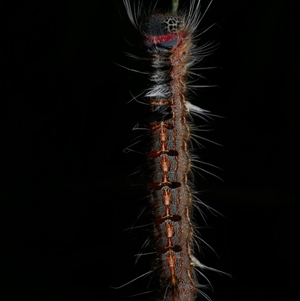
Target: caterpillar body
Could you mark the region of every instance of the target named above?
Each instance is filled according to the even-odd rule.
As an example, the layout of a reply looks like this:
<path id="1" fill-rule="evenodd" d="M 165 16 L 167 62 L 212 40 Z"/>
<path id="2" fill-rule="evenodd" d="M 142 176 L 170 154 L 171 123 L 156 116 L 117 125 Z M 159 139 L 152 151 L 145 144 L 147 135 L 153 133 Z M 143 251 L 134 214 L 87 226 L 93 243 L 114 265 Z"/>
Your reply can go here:
<path id="1" fill-rule="evenodd" d="M 142 98 L 149 105 L 151 118 L 148 128 L 150 139 L 150 148 L 147 154 L 151 175 L 148 186 L 150 193 L 150 202 L 152 206 L 155 243 L 154 244 L 157 255 L 154 270 L 158 276 L 160 289 L 156 299 L 166 301 L 192 301 L 196 299 L 198 293 L 204 297 L 209 298 L 201 289 L 206 285 L 202 285 L 197 281 L 196 270 L 205 278 L 202 272 L 203 268 L 212 269 L 205 266 L 196 259 L 194 249 L 196 233 L 193 217 L 193 204 L 197 199 L 193 192 L 191 180 L 191 169 L 194 165 L 194 161 L 200 161 L 191 154 L 192 129 L 191 114 L 195 114 L 205 119 L 211 113 L 191 103 L 187 99 L 194 67 L 210 51 L 211 43 L 200 47 L 196 47 L 196 41 L 199 36 L 197 29 L 204 14 L 200 15 L 200 0 L 190 0 L 188 9 L 177 10 L 178 1 L 173 1 L 173 9 L 167 12 L 156 12 L 156 4 L 146 14 L 140 2 L 137 6 L 130 0 L 123 0 L 129 18 L 134 27 L 138 30 L 143 38 L 146 51 L 151 67 L 149 74 L 150 87 L 146 91 Z"/>

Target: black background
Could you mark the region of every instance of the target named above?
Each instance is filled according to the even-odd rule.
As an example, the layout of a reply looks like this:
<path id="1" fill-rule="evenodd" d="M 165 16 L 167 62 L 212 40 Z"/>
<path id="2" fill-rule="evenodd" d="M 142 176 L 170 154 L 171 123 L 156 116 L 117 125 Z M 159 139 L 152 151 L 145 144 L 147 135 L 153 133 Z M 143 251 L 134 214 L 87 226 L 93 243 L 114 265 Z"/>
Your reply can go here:
<path id="1" fill-rule="evenodd" d="M 133 137 L 131 129 L 142 118 L 147 108 L 133 101 L 126 105 L 132 96 L 145 88 L 146 76 L 121 68 L 117 64 L 143 71 L 145 62 L 129 59 L 123 52 L 136 53 L 138 37 L 128 20 L 121 1 L 31 1 L 0 3 L 0 196 L 1 238 L 0 247 L 3 300 L 145 300 L 145 296 L 127 299 L 126 296 L 146 291 L 149 278 L 137 281 L 121 289 L 113 289 L 148 271 L 146 259 L 135 265 L 133 255 L 137 253 L 149 234 L 146 230 L 123 231 L 138 220 L 138 210 L 144 208 L 146 191 L 141 185 L 131 187 L 133 183 L 140 183 L 144 181 L 140 172 L 128 177 L 133 171 L 139 171 L 139 162 L 144 157 L 134 153 L 124 154 L 123 149 L 130 145 Z M 218 166 L 224 171 L 207 168 L 222 178 L 223 182 L 206 174 L 204 179 L 195 173 L 195 181 L 203 191 L 201 199 L 224 215 L 214 215 L 206 210 L 208 228 L 204 228 L 201 235 L 215 250 L 219 258 L 205 246 L 200 258 L 206 264 L 230 273 L 232 277 L 207 272 L 215 291 L 205 290 L 215 300 L 291 300 L 295 295 L 299 277 L 298 217 L 299 211 L 299 172 L 298 119 L 300 50 L 298 41 L 299 27 L 295 1 L 223 1 L 215 0 L 203 21 L 200 30 L 217 23 L 203 38 L 205 42 L 211 38 L 222 44 L 202 65 L 221 67 L 204 73 L 203 84 L 217 84 L 217 88 L 199 89 L 192 98 L 193 103 L 224 117 L 215 119 L 211 126 L 214 130 L 204 136 L 225 146 L 220 147 L 202 140 L 204 147 L 198 155 L 205 161 Z M 202 12 L 209 2 L 203 1 Z M 200 218 L 199 225 L 205 225 Z"/>

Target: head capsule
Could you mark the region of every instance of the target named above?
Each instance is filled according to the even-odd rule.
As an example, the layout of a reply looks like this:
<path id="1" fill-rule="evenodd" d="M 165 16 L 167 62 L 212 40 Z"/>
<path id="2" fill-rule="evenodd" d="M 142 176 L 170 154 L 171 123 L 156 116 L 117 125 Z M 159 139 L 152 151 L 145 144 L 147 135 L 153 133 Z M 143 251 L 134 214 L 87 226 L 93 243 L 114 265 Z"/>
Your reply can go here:
<path id="1" fill-rule="evenodd" d="M 157 14 L 149 17 L 145 20 L 141 27 L 141 31 L 145 37 L 145 45 L 150 48 L 155 45 L 166 48 L 171 48 L 177 45 L 179 38 L 179 34 L 182 29 L 183 25 L 183 20 L 179 16 L 159 14 Z"/>

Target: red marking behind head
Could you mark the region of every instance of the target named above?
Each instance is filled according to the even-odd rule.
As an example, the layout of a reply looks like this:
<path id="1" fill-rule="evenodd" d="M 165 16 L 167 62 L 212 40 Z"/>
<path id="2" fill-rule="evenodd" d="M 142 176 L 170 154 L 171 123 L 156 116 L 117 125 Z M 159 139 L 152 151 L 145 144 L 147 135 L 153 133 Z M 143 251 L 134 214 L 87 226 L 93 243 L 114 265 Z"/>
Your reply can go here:
<path id="1" fill-rule="evenodd" d="M 145 36 L 145 43 L 147 46 L 154 45 L 161 45 L 167 47 L 177 47 L 181 45 L 183 39 L 187 36 L 187 32 L 181 31 L 180 32 L 165 34 L 167 35 L 149 36 Z"/>
<path id="2" fill-rule="evenodd" d="M 147 36 L 145 39 L 147 43 L 156 44 L 161 44 L 167 42 L 169 42 L 179 37 L 179 34 L 177 33 L 171 33 L 169 34 L 168 34 L 160 36 Z"/>

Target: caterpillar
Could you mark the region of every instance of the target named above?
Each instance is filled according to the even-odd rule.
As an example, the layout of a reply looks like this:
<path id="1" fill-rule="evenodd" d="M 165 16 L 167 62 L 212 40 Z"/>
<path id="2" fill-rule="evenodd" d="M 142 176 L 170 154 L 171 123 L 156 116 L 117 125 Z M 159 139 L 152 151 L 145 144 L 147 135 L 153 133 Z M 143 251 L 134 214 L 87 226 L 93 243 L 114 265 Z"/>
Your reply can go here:
<path id="1" fill-rule="evenodd" d="M 147 155 L 150 177 L 147 186 L 150 193 L 150 203 L 153 215 L 154 246 L 157 257 L 154 264 L 153 273 L 157 275 L 159 282 L 159 288 L 156 296 L 157 300 L 170 301 L 194 301 L 199 294 L 208 299 L 211 298 L 201 289 L 206 286 L 197 282 L 197 271 L 209 282 L 203 273 L 204 269 L 215 270 L 201 263 L 195 256 L 196 232 L 196 227 L 193 221 L 193 207 L 195 202 L 200 202 L 193 192 L 192 173 L 193 168 L 199 160 L 192 152 L 192 141 L 195 137 L 193 133 L 192 113 L 204 119 L 212 116 L 209 112 L 193 104 L 188 100 L 197 64 L 207 55 L 211 53 L 212 45 L 208 43 L 200 47 L 196 46 L 200 35 L 197 30 L 205 12 L 200 14 L 200 0 L 190 0 L 188 8 L 179 9 L 178 0 L 172 0 L 172 6 L 167 10 L 157 8 L 157 3 L 151 4 L 147 14 L 142 3 L 135 4 L 132 0 L 123 0 L 129 20 L 142 37 L 144 43 L 145 55 L 150 64 L 149 79 L 149 86 L 139 98 L 150 107 L 150 120 L 147 129 L 150 145 Z M 212 0 L 206 9 L 211 5 Z"/>

